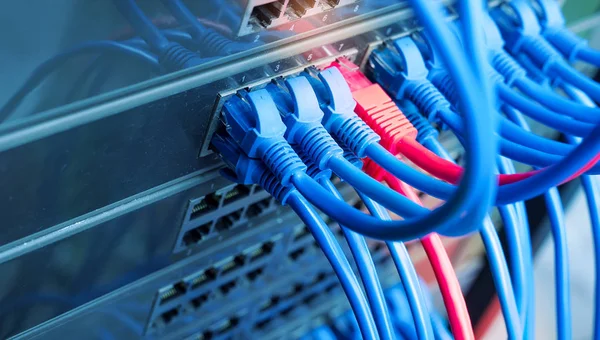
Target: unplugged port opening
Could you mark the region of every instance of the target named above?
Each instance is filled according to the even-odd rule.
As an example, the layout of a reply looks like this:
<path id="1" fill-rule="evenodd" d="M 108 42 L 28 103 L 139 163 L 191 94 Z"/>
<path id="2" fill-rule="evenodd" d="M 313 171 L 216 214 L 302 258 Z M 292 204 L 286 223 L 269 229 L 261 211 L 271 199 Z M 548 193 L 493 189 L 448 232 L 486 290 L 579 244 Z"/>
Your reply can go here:
<path id="1" fill-rule="evenodd" d="M 285 3 L 285 0 L 277 0 L 261 5 L 255 6 L 252 11 L 250 17 L 250 21 L 254 21 L 262 26 L 266 27 L 272 24 L 272 21 L 279 18 L 285 9 L 284 7 Z"/>

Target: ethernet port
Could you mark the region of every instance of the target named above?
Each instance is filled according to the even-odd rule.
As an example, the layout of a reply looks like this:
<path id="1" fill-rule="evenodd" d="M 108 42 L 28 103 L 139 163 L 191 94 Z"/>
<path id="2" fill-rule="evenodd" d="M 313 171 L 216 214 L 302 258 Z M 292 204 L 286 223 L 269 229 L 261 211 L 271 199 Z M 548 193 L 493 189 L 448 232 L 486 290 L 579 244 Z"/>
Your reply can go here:
<path id="1" fill-rule="evenodd" d="M 182 282 L 178 282 L 178 283 L 170 286 L 163 289 L 159 292 L 159 305 L 162 305 L 179 297 L 185 294 L 186 290 L 186 285 Z"/>
<path id="2" fill-rule="evenodd" d="M 247 186 L 239 184 L 235 186 L 224 194 L 224 198 L 223 205 L 231 204 L 248 196 L 250 192 L 250 190 Z"/>
<path id="3" fill-rule="evenodd" d="M 322 10 L 318 7 L 319 3 L 319 0 L 290 0 L 288 7 L 288 13 L 293 14 L 291 15 L 300 18 L 307 15 L 312 15 L 317 13 Z"/>
<path id="4" fill-rule="evenodd" d="M 259 247 L 250 252 L 249 256 L 250 262 L 252 262 L 268 255 L 271 253 L 275 245 L 275 243 L 271 241 L 269 241 L 264 243 Z"/>
<path id="5" fill-rule="evenodd" d="M 239 319 L 236 317 L 232 317 L 219 324 L 216 328 L 214 332 L 215 334 L 220 335 L 224 334 L 230 331 L 236 327 L 239 323 Z"/>
<path id="6" fill-rule="evenodd" d="M 192 201 L 193 207 L 189 219 L 190 221 L 201 217 L 209 213 L 218 209 L 219 203 L 217 198 L 215 194 L 210 194 L 198 200 Z"/>
<path id="7" fill-rule="evenodd" d="M 216 278 L 217 274 L 217 270 L 216 269 L 211 267 L 211 268 L 206 269 L 192 277 L 188 281 L 190 284 L 190 289 L 194 290 L 199 288 L 212 281 Z"/>
<path id="8" fill-rule="evenodd" d="M 174 308 L 172 309 L 167 311 L 162 314 L 161 314 L 160 318 L 161 318 L 165 325 L 170 324 L 173 320 L 179 316 L 179 312 L 178 308 Z"/>
<path id="9" fill-rule="evenodd" d="M 210 227 L 213 221 L 211 221 L 189 230 L 185 233 L 182 239 L 185 247 L 189 247 L 190 246 L 198 243 L 204 239 L 208 236 L 210 232 Z"/>
<path id="10" fill-rule="evenodd" d="M 234 271 L 244 266 L 244 262 L 245 258 L 243 255 L 239 255 L 234 257 L 234 258 L 222 265 L 221 269 L 222 271 L 222 275 L 225 275 Z"/>
<path id="11" fill-rule="evenodd" d="M 227 295 L 232 290 L 236 287 L 237 283 L 236 280 L 232 280 L 220 286 L 219 289 L 223 295 Z"/>
<path id="12" fill-rule="evenodd" d="M 252 11 L 250 16 L 250 20 L 266 28 L 272 25 L 274 21 L 281 17 L 285 8 L 286 0 L 273 0 L 254 7 Z"/>
<path id="13" fill-rule="evenodd" d="M 215 228 L 220 232 L 222 232 L 230 229 L 236 226 L 240 220 L 243 212 L 243 208 L 242 208 L 218 219 L 216 223 L 215 224 Z"/>
<path id="14" fill-rule="evenodd" d="M 268 197 L 264 199 L 253 204 L 249 206 L 248 207 L 246 211 L 246 217 L 249 219 L 257 217 L 261 215 L 267 211 L 270 207 L 271 206 L 272 198 Z"/>
<path id="15" fill-rule="evenodd" d="M 206 293 L 191 300 L 190 303 L 194 309 L 198 309 L 205 304 L 209 297 L 209 293 Z"/>
<path id="16" fill-rule="evenodd" d="M 255 281 L 258 277 L 262 275 L 264 271 L 264 267 L 260 267 L 246 274 L 247 279 L 252 282 L 253 281 Z"/>

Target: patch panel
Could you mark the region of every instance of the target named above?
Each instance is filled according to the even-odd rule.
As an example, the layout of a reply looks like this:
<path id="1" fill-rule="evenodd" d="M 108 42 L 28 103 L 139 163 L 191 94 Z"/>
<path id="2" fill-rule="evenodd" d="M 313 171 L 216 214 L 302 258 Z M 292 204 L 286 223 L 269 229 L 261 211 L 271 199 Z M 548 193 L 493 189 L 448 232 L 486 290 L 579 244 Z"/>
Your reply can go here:
<path id="1" fill-rule="evenodd" d="M 356 4 L 362 0 L 248 0 L 245 12 L 238 35 L 241 36 L 284 25 L 293 25 L 296 20 L 306 17 L 321 14 L 336 8 Z"/>
<path id="2" fill-rule="evenodd" d="M 177 253 L 189 251 L 207 241 L 216 238 L 224 232 L 231 230 L 243 225 L 250 219 L 255 218 L 273 211 L 276 207 L 273 199 L 263 190 L 255 186 L 233 185 L 216 191 L 201 197 L 191 200 L 188 205 L 173 252 Z"/>
<path id="3" fill-rule="evenodd" d="M 236 289 L 243 287 L 247 289 L 258 281 L 259 277 L 264 274 L 266 268 L 274 253 L 275 247 L 282 242 L 283 234 L 277 234 L 264 242 L 249 247 L 238 254 L 227 257 L 199 271 L 188 276 L 177 282 L 161 288 L 157 293 L 147 326 L 147 333 L 152 334 L 177 323 L 178 318 L 187 317 L 198 314 L 210 305 L 218 305 L 229 299 Z"/>

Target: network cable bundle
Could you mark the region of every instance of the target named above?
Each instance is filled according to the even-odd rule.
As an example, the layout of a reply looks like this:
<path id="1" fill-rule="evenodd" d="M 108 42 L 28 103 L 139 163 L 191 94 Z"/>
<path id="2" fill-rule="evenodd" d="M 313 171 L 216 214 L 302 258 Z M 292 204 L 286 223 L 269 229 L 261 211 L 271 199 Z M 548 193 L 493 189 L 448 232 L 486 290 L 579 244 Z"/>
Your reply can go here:
<path id="1" fill-rule="evenodd" d="M 553 243 L 555 317 L 551 325 L 558 339 L 574 338 L 567 229 L 588 227 L 566 224 L 563 188 L 584 188 L 594 245 L 588 265 L 595 278 L 593 337 L 599 339 L 600 311 L 600 163 L 600 85 L 587 71 L 600 67 L 600 51 L 569 29 L 557 0 L 448 1 L 408 0 L 116 0 L 99 2 L 64 1 L 5 4 L 0 23 L 11 36 L 3 35 L 0 95 L 0 321 L 0 339 L 537 339 L 534 261 L 541 230 L 533 215 L 549 220 L 549 236 Z M 490 316 L 502 325 L 500 333 L 488 333 Z M 458 256 L 475 243 L 480 245 L 475 256 Z M 490 280 L 486 285 L 468 277 L 486 272 Z M 474 293 L 484 288 L 490 292 L 485 298 Z"/>

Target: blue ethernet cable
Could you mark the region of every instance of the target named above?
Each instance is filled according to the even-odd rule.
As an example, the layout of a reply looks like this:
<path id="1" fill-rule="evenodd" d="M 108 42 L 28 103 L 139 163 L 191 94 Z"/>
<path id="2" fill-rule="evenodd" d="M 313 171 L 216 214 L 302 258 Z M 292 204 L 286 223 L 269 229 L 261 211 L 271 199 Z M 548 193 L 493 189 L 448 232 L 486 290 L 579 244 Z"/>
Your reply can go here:
<path id="1" fill-rule="evenodd" d="M 520 283 L 517 288 L 524 292 L 525 300 L 521 301 L 520 310 L 521 318 L 523 325 L 525 338 L 530 339 L 535 339 L 535 297 L 533 267 L 533 255 L 531 243 L 531 237 L 529 231 L 530 230 L 526 208 L 523 201 L 513 203 L 520 222 L 520 226 L 517 230 L 520 234 L 519 238 L 521 242 L 520 246 L 523 255 L 521 259 L 523 262 L 525 284 Z M 512 174 L 515 170 L 513 162 L 506 158 L 501 157 L 497 167 L 501 173 Z"/>
<path id="2" fill-rule="evenodd" d="M 250 43 L 233 41 L 210 28 L 208 28 L 201 24 L 196 17 L 181 0 L 162 0 L 163 4 L 170 10 L 180 23 L 189 25 L 188 29 L 192 35 L 195 43 L 202 51 L 214 55 L 227 55 L 248 50 L 261 44 L 262 43 Z"/>
<path id="3" fill-rule="evenodd" d="M 557 311 L 557 318 L 558 334 L 559 338 L 569 338 L 571 334 L 570 305 L 570 295 L 568 255 L 566 231 L 566 226 L 564 220 L 564 211 L 557 187 L 552 187 L 544 195 L 553 238 L 555 247 L 556 297 Z M 507 115 L 524 129 L 529 131 L 529 126 L 518 111 L 514 110 L 508 110 Z"/>
<path id="4" fill-rule="evenodd" d="M 340 225 L 352 253 L 365 289 L 366 296 L 369 301 L 375 322 L 381 339 L 395 339 L 393 332 L 393 327 L 381 285 L 372 259 L 364 237 Z M 343 198 L 329 179 L 322 179 L 318 182 L 339 199 L 343 201 Z"/>
<path id="5" fill-rule="evenodd" d="M 74 57 L 87 54 L 102 53 L 108 52 L 118 54 L 122 54 L 140 61 L 148 65 L 150 69 L 157 71 L 160 69 L 157 57 L 151 53 L 135 48 L 123 43 L 108 40 L 106 41 L 98 41 L 86 42 L 78 45 L 45 61 L 36 68 L 16 92 L 4 105 L 0 110 L 0 122 L 9 119 L 21 117 L 24 113 L 14 111 L 26 96 L 48 76 L 53 71 L 58 67 Z"/>
<path id="6" fill-rule="evenodd" d="M 288 198 L 287 203 L 298 215 L 307 226 L 320 246 L 328 260 L 334 269 L 354 309 L 361 331 L 366 338 L 373 339 L 378 339 L 376 328 L 372 321 L 360 320 L 371 315 L 362 315 L 367 313 L 368 307 L 366 299 L 362 295 L 360 301 L 354 301 L 359 299 L 359 294 L 353 292 L 360 292 L 360 286 L 341 248 L 332 233 L 327 226 L 306 200 L 297 192 L 293 190 Z"/>
<path id="7" fill-rule="evenodd" d="M 515 0 L 505 4 L 511 9 L 510 13 L 506 13 L 503 9 L 496 9 L 491 13 L 498 24 L 505 38 L 509 51 L 514 55 L 524 54 L 527 59 L 521 61 L 534 65 L 551 78 L 557 77 L 568 83 L 580 89 L 595 100 L 600 100 L 600 85 L 579 72 L 573 68 L 564 60 L 563 56 L 550 45 L 541 35 L 541 28 L 534 10 L 526 0 Z"/>
<path id="8" fill-rule="evenodd" d="M 364 237 L 340 225 L 340 227 L 348 244 L 358 269 L 371 309 L 378 332 L 382 339 L 394 339 L 393 328 L 381 285 L 377 276 L 376 270 Z M 302 145 L 294 144 L 292 146 L 307 167 L 307 173 L 338 199 L 343 201 L 344 199 L 330 180 L 332 171 L 326 168 L 322 169 L 302 147 Z M 305 116 L 306 111 L 302 110 L 296 110 L 297 118 L 306 124 L 309 120 Z M 283 99 L 289 97 L 280 92 L 275 92 L 280 94 Z M 288 128 L 288 131 L 295 128 L 292 123 Z"/>
<path id="9" fill-rule="evenodd" d="M 465 156 L 466 162 L 465 174 L 452 200 L 448 201 L 435 213 L 431 214 L 432 218 L 423 222 L 434 224 L 438 222 L 435 218 L 442 217 L 453 223 L 462 220 L 468 224 L 475 225 L 482 220 L 491 204 L 495 190 L 495 180 L 493 172 L 483 164 L 489 164 L 496 152 L 496 143 L 495 138 L 488 135 L 489 131 L 494 131 L 494 122 L 489 115 L 491 103 L 487 95 L 490 91 L 487 83 L 477 79 L 477 71 L 469 67 L 465 53 L 452 44 L 452 40 L 440 11 L 440 4 L 421 0 L 412 0 L 410 3 L 415 12 L 416 16 L 430 34 L 433 42 L 439 49 L 441 58 L 450 68 L 450 72 L 457 83 L 461 101 L 461 106 L 465 112 L 467 127 L 466 141 L 467 151 Z M 471 211 L 470 218 L 462 218 L 455 215 L 456 211 L 465 211 Z M 474 89 L 473 84 L 482 84 L 484 96 Z M 476 53 L 475 58 L 480 56 Z"/>
<path id="10" fill-rule="evenodd" d="M 216 133 L 212 140 L 213 147 L 217 150 L 228 167 L 222 174 L 234 182 L 242 184 L 258 184 L 282 204 L 288 204 L 298 215 L 307 226 L 332 266 L 338 278 L 354 312 L 364 338 L 369 339 L 379 339 L 376 326 L 370 312 L 368 304 L 357 279 L 353 272 L 351 267 L 336 239 L 331 231 L 302 195 L 291 186 L 282 185 L 281 181 L 269 168 L 267 164 L 258 159 L 250 158 L 240 147 L 230 135 L 223 135 Z M 295 164 L 297 169 L 307 169 L 301 164 Z"/>
<path id="11" fill-rule="evenodd" d="M 113 3 L 134 28 L 158 56 L 161 66 L 170 71 L 175 71 L 199 65 L 205 62 L 205 60 L 193 52 L 187 49 L 180 44 L 168 39 L 162 31 L 151 22 L 151 21 L 136 4 L 135 0 L 113 0 Z"/>
<path id="12" fill-rule="evenodd" d="M 480 230 L 480 234 L 485 247 L 494 282 L 503 313 L 509 338 L 514 339 L 521 338 L 520 325 L 525 326 L 524 310 L 526 305 L 525 296 L 521 289 L 526 285 L 525 274 L 525 267 L 521 261 L 523 254 L 519 237 L 518 226 L 514 222 L 510 224 L 512 237 L 513 262 L 511 266 L 517 275 L 514 275 L 515 285 L 511 284 L 511 279 L 502 247 L 490 218 L 486 217 Z M 434 129 L 420 113 L 412 110 L 404 110 L 405 114 L 413 124 L 419 132 L 417 140 L 427 148 L 439 156 L 447 160 L 453 160 L 437 139 L 438 132 Z"/>
<path id="13" fill-rule="evenodd" d="M 565 26 L 565 21 L 560 8 L 560 4 L 555 0 L 537 0 L 537 13 L 541 24 L 543 28 L 542 35 L 549 42 L 571 62 L 578 60 L 583 61 L 600 68 L 600 52 L 588 46 L 587 40 L 581 38 L 569 30 Z"/>
<path id="14" fill-rule="evenodd" d="M 417 335 L 419 339 L 434 339 L 431 320 L 429 316 L 427 305 L 425 303 L 424 295 L 416 272 L 408 252 L 405 246 L 402 242 L 385 242 L 388 248 L 397 270 L 411 311 Z M 376 217 L 382 220 L 391 220 L 388 211 L 364 194 L 357 192 L 371 214 Z"/>
<path id="15" fill-rule="evenodd" d="M 595 289 L 594 312 L 594 339 L 599 338 L 600 312 L 600 183 L 596 176 L 582 176 L 580 177 L 587 201 L 591 224 L 594 249 L 595 277 Z M 563 89 L 568 96 L 584 105 L 597 106 L 592 100 L 580 91 L 578 91 L 569 86 L 563 86 Z M 576 144 L 579 140 L 571 136 L 566 136 L 568 142 Z"/>

